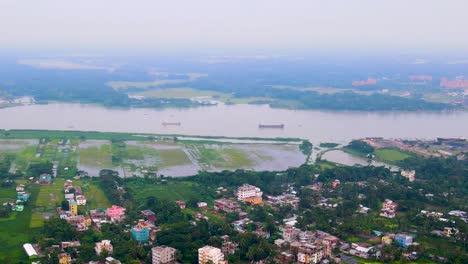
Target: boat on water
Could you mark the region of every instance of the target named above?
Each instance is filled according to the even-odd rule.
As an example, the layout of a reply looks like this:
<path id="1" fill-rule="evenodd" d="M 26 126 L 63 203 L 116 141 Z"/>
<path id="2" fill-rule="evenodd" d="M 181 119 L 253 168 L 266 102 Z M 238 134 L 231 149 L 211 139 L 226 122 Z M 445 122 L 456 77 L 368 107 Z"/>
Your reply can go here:
<path id="1" fill-rule="evenodd" d="M 259 124 L 259 128 L 262 129 L 284 129 L 284 124 Z"/>
<path id="2" fill-rule="evenodd" d="M 162 125 L 167 126 L 181 126 L 181 122 L 163 122 Z"/>

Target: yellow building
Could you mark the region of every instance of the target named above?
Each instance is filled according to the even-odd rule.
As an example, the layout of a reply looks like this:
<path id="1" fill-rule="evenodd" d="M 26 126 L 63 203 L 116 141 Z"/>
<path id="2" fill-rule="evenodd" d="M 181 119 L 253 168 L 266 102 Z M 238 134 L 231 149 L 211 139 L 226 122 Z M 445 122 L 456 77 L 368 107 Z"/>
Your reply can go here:
<path id="1" fill-rule="evenodd" d="M 257 205 L 262 204 L 262 197 L 254 196 L 250 197 L 246 197 L 242 200 L 246 203 L 249 203 L 253 205 Z"/>
<path id="2" fill-rule="evenodd" d="M 63 253 L 58 255 L 59 263 L 60 264 L 71 264 L 72 262 L 72 260 L 70 254 L 66 253 Z"/>
<path id="3" fill-rule="evenodd" d="M 71 214 L 76 215 L 78 215 L 78 205 L 76 201 L 74 200 L 70 200 L 69 205 Z"/>
<path id="4" fill-rule="evenodd" d="M 383 236 L 381 240 L 383 244 L 390 244 L 392 243 L 392 239 L 388 236 Z"/>

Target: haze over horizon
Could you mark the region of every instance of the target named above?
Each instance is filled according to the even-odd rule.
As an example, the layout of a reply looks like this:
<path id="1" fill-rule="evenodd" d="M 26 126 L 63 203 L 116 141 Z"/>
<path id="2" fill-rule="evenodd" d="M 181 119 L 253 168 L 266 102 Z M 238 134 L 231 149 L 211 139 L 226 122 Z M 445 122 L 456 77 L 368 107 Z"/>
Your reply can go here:
<path id="1" fill-rule="evenodd" d="M 468 7 L 468 2 L 460 0 L 440 1 L 432 0 L 396 1 L 328 1 L 302 0 L 287 4 L 283 1 L 248 1 L 242 0 L 229 2 L 208 0 L 192 1 L 142 1 L 134 2 L 113 0 L 68 2 L 51 0 L 29 2 L 2 0 L 0 4 L 0 51 L 13 49 L 29 51 L 36 50 L 132 50 L 136 52 L 152 51 L 201 50 L 205 49 L 224 50 L 284 50 L 292 52 L 300 50 L 354 50 L 358 52 L 393 50 L 417 52 L 436 52 L 464 53 L 468 52 L 468 30 L 465 14 Z"/>

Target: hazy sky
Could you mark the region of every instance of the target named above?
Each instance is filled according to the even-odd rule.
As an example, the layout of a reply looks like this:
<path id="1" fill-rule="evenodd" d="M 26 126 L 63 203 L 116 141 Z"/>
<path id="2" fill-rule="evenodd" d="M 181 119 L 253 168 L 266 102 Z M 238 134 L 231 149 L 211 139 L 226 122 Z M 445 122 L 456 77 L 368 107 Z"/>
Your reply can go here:
<path id="1" fill-rule="evenodd" d="M 0 0 L 0 48 L 39 49 L 122 49 L 149 50 L 182 49 L 186 50 L 235 48 L 240 49 L 272 49 L 303 50 L 344 49 L 379 50 L 383 49 L 468 51 L 468 0 L 284 0 L 280 1 L 274 0 L 163 0 L 79 0 L 75 1 L 57 0 Z"/>

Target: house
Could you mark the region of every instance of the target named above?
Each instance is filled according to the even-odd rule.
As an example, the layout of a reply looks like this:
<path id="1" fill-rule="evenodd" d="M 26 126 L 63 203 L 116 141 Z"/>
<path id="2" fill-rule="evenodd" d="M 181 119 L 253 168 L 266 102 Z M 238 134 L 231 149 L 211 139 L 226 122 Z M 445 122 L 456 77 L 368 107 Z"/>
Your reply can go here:
<path id="1" fill-rule="evenodd" d="M 78 205 L 76 201 L 74 200 L 69 200 L 69 209 L 72 215 L 78 215 Z"/>
<path id="2" fill-rule="evenodd" d="M 332 182 L 332 187 L 335 188 L 339 185 L 340 185 L 340 180 L 336 179 Z"/>
<path id="3" fill-rule="evenodd" d="M 155 223 L 156 219 L 155 213 L 150 210 L 145 210 L 141 211 L 141 213 L 142 217 L 147 220 L 153 224 Z"/>
<path id="4" fill-rule="evenodd" d="M 228 255 L 234 254 L 235 252 L 238 248 L 239 244 L 229 241 L 225 241 L 222 243 L 222 247 L 221 250 L 223 254 Z"/>
<path id="5" fill-rule="evenodd" d="M 209 205 L 205 202 L 198 202 L 197 205 L 198 208 L 205 208 Z"/>
<path id="6" fill-rule="evenodd" d="M 135 240 L 141 242 L 147 242 L 149 239 L 150 231 L 154 226 L 148 224 L 142 219 L 140 219 L 136 225 L 131 229 L 132 237 Z"/>
<path id="7" fill-rule="evenodd" d="M 415 174 L 416 174 L 415 170 L 402 170 L 401 172 L 401 176 L 407 178 L 410 182 L 414 182 L 415 180 Z"/>
<path id="8" fill-rule="evenodd" d="M 215 247 L 209 246 L 205 246 L 203 247 L 198 249 L 198 259 L 199 259 L 198 263 L 201 264 L 211 263 L 214 264 L 219 264 L 223 262 L 224 260 L 224 255 L 221 250 L 221 249 Z"/>
<path id="9" fill-rule="evenodd" d="M 176 260 L 176 249 L 175 249 L 171 247 L 163 246 L 159 246 L 157 247 L 153 247 L 152 250 L 152 264 L 163 264 L 174 263 Z"/>
<path id="10" fill-rule="evenodd" d="M 112 205 L 112 207 L 111 208 L 107 208 L 106 212 L 106 216 L 113 222 L 120 222 L 125 219 L 125 213 L 126 209 L 122 207 L 116 205 Z"/>
<path id="11" fill-rule="evenodd" d="M 412 243 L 413 243 L 413 237 L 409 235 L 405 234 L 396 234 L 394 238 L 395 240 L 400 246 L 405 248 Z"/>
<path id="12" fill-rule="evenodd" d="M 66 193 L 65 195 L 65 199 L 68 200 L 74 200 L 75 198 L 75 197 L 74 193 Z"/>
<path id="13" fill-rule="evenodd" d="M 388 199 L 387 199 L 383 202 L 382 207 L 382 208 L 380 212 L 380 216 L 388 218 L 394 218 L 396 214 L 396 211 L 398 204 Z"/>
<path id="14" fill-rule="evenodd" d="M 218 211 L 223 211 L 228 213 L 235 212 L 240 212 L 241 210 L 240 206 L 239 205 L 236 201 L 233 201 L 228 199 L 222 198 L 224 199 L 219 199 L 215 200 L 215 202 L 214 209 Z"/>
<path id="15" fill-rule="evenodd" d="M 27 243 L 23 245 L 24 250 L 25 248 L 26 253 L 30 259 L 33 259 L 38 257 L 38 253 L 37 252 L 32 245 L 33 244 Z"/>
<path id="16" fill-rule="evenodd" d="M 22 185 L 17 186 L 16 189 L 17 192 L 21 192 L 25 190 L 25 186 L 21 184 Z"/>
<path id="17" fill-rule="evenodd" d="M 450 237 L 458 234 L 459 232 L 459 230 L 455 228 L 451 227 L 444 227 L 444 230 L 442 232 L 443 235 L 447 237 Z"/>
<path id="18" fill-rule="evenodd" d="M 317 243 L 305 243 L 299 247 L 297 255 L 297 259 L 298 263 L 318 263 L 324 259 L 325 258 L 329 257 L 328 250 L 327 250 L 325 245 Z"/>
<path id="19" fill-rule="evenodd" d="M 358 210 L 357 208 L 357 212 L 361 213 L 362 214 L 367 214 L 369 211 L 371 209 L 360 204 Z"/>
<path id="20" fill-rule="evenodd" d="M 186 202 L 178 200 L 177 202 L 176 200 L 176 203 L 179 207 L 181 209 L 185 209 L 186 207 Z"/>
<path id="21" fill-rule="evenodd" d="M 23 201 L 27 201 L 29 199 L 30 195 L 28 193 L 24 192 L 17 192 L 17 200 Z"/>
<path id="22" fill-rule="evenodd" d="M 261 204 L 262 202 L 262 196 L 263 194 L 261 190 L 257 187 L 252 185 L 244 184 L 237 189 L 237 191 L 236 195 L 238 200 L 241 201 L 252 204 Z"/>
<path id="23" fill-rule="evenodd" d="M 108 252 L 108 254 L 112 254 L 113 250 L 113 247 L 110 240 L 103 240 L 100 242 L 96 242 L 95 250 L 97 255 L 99 255 L 104 251 Z"/>
<path id="24" fill-rule="evenodd" d="M 59 262 L 59 264 L 71 264 L 72 262 L 71 255 L 68 253 L 61 253 L 57 255 Z"/>
<path id="25" fill-rule="evenodd" d="M 86 205 L 86 197 L 83 195 L 76 195 L 76 201 L 78 205 Z"/>
<path id="26" fill-rule="evenodd" d="M 50 185 L 52 182 L 52 176 L 49 174 L 41 174 L 39 178 L 39 179 L 38 183 L 42 185 Z"/>
<path id="27" fill-rule="evenodd" d="M 67 242 L 61 242 L 60 248 L 63 250 L 69 247 L 79 247 L 81 246 L 80 241 L 71 241 Z"/>
<path id="28" fill-rule="evenodd" d="M 383 236 L 381 239 L 382 244 L 384 244 L 388 245 L 392 243 L 392 238 L 389 236 Z"/>

